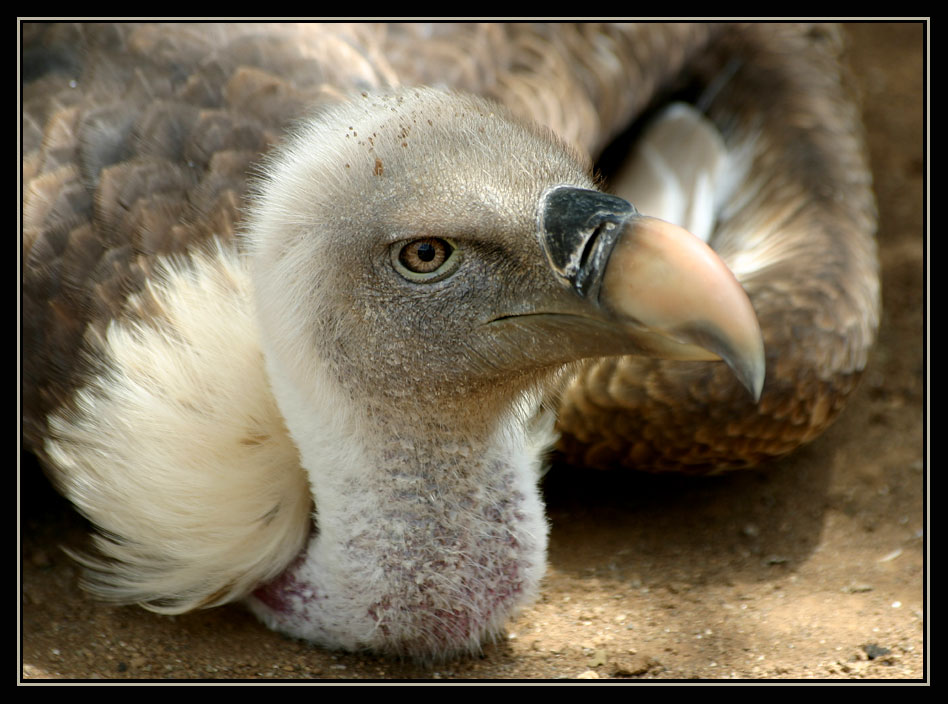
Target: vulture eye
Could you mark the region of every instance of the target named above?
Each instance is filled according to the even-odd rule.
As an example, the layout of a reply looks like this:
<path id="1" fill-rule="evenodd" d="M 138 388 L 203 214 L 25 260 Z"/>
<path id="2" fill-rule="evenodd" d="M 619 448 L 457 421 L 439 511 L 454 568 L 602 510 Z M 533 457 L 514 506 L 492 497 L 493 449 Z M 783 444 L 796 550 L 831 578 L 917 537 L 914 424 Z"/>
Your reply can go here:
<path id="1" fill-rule="evenodd" d="M 451 240 L 431 237 L 396 244 L 392 249 L 392 262 L 399 274 L 412 282 L 433 282 L 445 278 L 456 270 L 460 262 L 460 252 Z"/>

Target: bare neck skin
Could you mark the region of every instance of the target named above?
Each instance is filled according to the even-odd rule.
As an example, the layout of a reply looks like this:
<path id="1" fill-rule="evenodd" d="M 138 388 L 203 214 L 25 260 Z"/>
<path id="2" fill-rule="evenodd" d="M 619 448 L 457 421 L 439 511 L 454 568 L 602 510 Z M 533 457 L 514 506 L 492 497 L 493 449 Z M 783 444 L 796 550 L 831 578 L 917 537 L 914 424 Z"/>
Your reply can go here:
<path id="1" fill-rule="evenodd" d="M 287 424 L 298 445 L 318 509 L 315 532 L 303 553 L 279 578 L 253 592 L 251 608 L 274 629 L 332 647 L 408 654 L 428 658 L 476 648 L 499 631 L 516 607 L 533 599 L 545 567 L 547 528 L 537 487 L 542 451 L 553 439 L 551 415 L 540 410 L 537 394 L 523 393 L 508 402 L 507 413 L 491 414 L 492 422 L 466 417 L 462 409 L 473 408 L 469 398 L 452 410 L 449 403 L 353 403 L 340 391 L 332 405 L 321 399 L 306 415 L 289 410 Z M 310 392 L 275 380 L 273 388 L 285 409 L 305 405 Z M 334 384 L 321 382 L 322 395 Z"/>

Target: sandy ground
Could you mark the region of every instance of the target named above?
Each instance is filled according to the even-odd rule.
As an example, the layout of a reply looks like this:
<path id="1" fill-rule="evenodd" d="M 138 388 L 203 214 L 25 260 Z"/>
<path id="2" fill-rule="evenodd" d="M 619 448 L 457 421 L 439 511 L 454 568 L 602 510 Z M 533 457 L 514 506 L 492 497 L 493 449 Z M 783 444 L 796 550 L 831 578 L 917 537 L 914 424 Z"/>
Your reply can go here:
<path id="1" fill-rule="evenodd" d="M 879 343 L 864 381 L 840 420 L 822 438 L 788 458 L 761 469 L 713 479 L 582 473 L 559 467 L 551 471 L 545 486 L 553 528 L 548 572 L 541 599 L 510 625 L 506 640 L 487 647 L 482 657 L 425 668 L 373 657 L 332 653 L 271 633 L 238 605 L 169 619 L 133 607 L 117 608 L 94 602 L 77 588 L 78 570 L 57 546 L 84 544 L 84 524 L 43 487 L 28 483 L 23 490 L 21 679 L 462 679 L 663 679 L 768 678 L 920 679 L 927 676 L 924 586 L 926 457 L 923 442 L 924 367 L 923 212 L 923 29 L 919 24 L 851 26 L 851 60 L 862 92 L 879 204 L 884 307 Z"/>

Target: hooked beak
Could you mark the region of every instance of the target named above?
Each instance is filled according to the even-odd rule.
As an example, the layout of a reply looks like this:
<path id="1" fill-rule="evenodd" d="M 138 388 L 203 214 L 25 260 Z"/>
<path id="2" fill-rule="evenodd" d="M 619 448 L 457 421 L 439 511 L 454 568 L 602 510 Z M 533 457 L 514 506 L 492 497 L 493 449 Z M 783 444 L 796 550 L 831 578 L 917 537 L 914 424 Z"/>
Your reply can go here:
<path id="1" fill-rule="evenodd" d="M 724 360 L 756 400 L 760 397 L 766 372 L 762 334 L 751 302 L 731 271 L 705 243 L 681 227 L 639 214 L 632 204 L 620 198 L 590 190 L 559 185 L 547 191 L 541 199 L 539 229 L 540 241 L 549 263 L 559 279 L 622 328 L 630 343 L 630 351 L 655 357 L 679 360 Z"/>

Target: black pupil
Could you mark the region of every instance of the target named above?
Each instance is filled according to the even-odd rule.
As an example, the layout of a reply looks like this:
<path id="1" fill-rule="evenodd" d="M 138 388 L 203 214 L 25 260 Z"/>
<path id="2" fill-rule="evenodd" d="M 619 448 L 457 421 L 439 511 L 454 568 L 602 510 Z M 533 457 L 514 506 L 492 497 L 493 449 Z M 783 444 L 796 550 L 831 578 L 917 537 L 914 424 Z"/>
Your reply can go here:
<path id="1" fill-rule="evenodd" d="M 416 254 L 419 259 L 424 262 L 430 262 L 436 257 L 436 250 L 432 243 L 426 242 L 418 244 Z"/>

